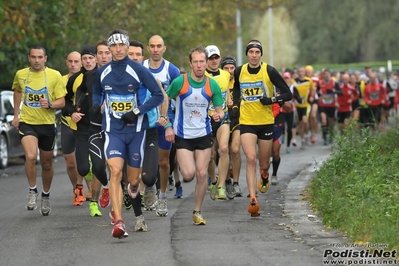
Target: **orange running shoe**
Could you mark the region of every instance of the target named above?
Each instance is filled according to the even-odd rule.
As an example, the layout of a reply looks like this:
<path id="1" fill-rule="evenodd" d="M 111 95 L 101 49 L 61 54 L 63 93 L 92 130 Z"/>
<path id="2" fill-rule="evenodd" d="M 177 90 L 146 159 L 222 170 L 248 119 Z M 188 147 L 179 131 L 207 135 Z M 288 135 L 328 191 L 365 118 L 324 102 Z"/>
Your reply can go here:
<path id="1" fill-rule="evenodd" d="M 257 201 L 256 197 L 251 197 L 250 202 L 248 209 L 249 214 L 250 212 L 251 217 L 256 217 L 260 216 L 260 207 Z"/>
<path id="2" fill-rule="evenodd" d="M 82 185 L 77 185 L 75 191 L 75 192 L 77 195 L 77 200 L 81 202 L 85 202 L 86 200 L 86 199 L 84 195 L 84 189 Z"/>
<path id="3" fill-rule="evenodd" d="M 75 189 L 75 191 L 73 193 L 73 205 L 76 206 L 80 206 L 84 203 L 80 201 L 78 199 L 77 189 Z"/>

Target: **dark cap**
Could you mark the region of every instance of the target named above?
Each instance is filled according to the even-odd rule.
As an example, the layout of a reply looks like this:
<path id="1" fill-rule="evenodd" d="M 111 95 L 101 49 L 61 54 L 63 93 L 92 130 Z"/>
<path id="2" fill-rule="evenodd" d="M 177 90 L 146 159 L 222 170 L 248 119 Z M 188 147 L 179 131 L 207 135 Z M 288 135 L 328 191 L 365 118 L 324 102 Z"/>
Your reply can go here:
<path id="1" fill-rule="evenodd" d="M 94 46 L 86 45 L 88 46 L 84 46 L 81 52 L 81 56 L 88 54 L 94 56 L 96 55 L 96 48 Z"/>
<path id="2" fill-rule="evenodd" d="M 231 64 L 235 66 L 236 68 L 236 59 L 232 56 L 226 56 L 222 58 L 221 62 L 221 66 L 222 68 L 226 65 Z"/>

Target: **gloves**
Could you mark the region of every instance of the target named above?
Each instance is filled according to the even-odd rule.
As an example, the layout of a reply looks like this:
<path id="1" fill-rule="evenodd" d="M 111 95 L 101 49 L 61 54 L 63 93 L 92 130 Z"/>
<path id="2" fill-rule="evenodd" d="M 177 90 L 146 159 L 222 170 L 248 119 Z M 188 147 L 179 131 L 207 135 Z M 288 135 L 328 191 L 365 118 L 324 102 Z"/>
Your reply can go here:
<path id="1" fill-rule="evenodd" d="M 123 115 L 122 114 L 121 120 L 128 124 L 130 124 L 134 123 L 134 122 L 137 117 L 138 116 L 134 114 L 133 111 L 129 111 L 131 112 L 128 112 Z"/>
<path id="2" fill-rule="evenodd" d="M 102 123 L 102 117 L 100 105 L 96 104 L 89 109 L 90 121 L 95 123 L 100 124 Z"/>
<path id="3" fill-rule="evenodd" d="M 233 106 L 229 113 L 230 117 L 233 119 L 238 118 L 239 112 L 239 108 L 237 106 Z"/>
<path id="4" fill-rule="evenodd" d="M 271 98 L 264 97 L 260 99 L 260 102 L 264 105 L 271 105 L 272 103 L 272 102 Z"/>
<path id="5" fill-rule="evenodd" d="M 101 112 L 99 104 L 95 104 L 89 109 L 89 113 L 90 115 L 94 115 L 98 113 L 102 113 Z"/>

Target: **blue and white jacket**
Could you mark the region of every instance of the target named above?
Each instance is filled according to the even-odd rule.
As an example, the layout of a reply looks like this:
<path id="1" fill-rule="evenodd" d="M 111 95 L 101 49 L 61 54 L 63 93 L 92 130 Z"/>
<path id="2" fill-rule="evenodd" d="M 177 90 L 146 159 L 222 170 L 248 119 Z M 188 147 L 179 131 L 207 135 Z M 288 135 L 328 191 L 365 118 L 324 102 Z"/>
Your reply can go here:
<path id="1" fill-rule="evenodd" d="M 144 67 L 140 64 L 131 60 L 127 57 L 120 61 L 112 61 L 97 70 L 94 84 L 92 90 L 92 99 L 93 105 L 96 104 L 102 105 L 105 100 L 105 107 L 103 112 L 102 129 L 108 132 L 123 133 L 140 132 L 150 127 L 147 113 L 158 106 L 163 102 L 164 98 L 162 91 L 152 74 Z M 129 125 L 120 119 L 122 115 L 134 109 L 138 108 L 140 113 L 135 122 Z M 151 93 L 150 99 L 147 94 L 147 90 Z"/>

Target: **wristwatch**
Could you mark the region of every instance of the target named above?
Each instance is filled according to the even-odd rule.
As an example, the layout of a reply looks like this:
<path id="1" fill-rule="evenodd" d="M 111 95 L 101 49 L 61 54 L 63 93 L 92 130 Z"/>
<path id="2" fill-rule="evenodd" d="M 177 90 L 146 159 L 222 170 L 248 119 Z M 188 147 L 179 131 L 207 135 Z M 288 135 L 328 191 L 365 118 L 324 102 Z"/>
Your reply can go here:
<path id="1" fill-rule="evenodd" d="M 139 115 L 140 114 L 140 110 L 138 108 L 134 108 L 133 111 L 133 112 L 135 115 Z"/>
<path id="2" fill-rule="evenodd" d="M 48 102 L 48 106 L 47 109 L 51 109 L 52 107 L 52 106 L 51 102 Z"/>
<path id="3" fill-rule="evenodd" d="M 278 102 L 277 101 L 276 97 L 272 97 L 271 100 L 272 103 Z"/>

